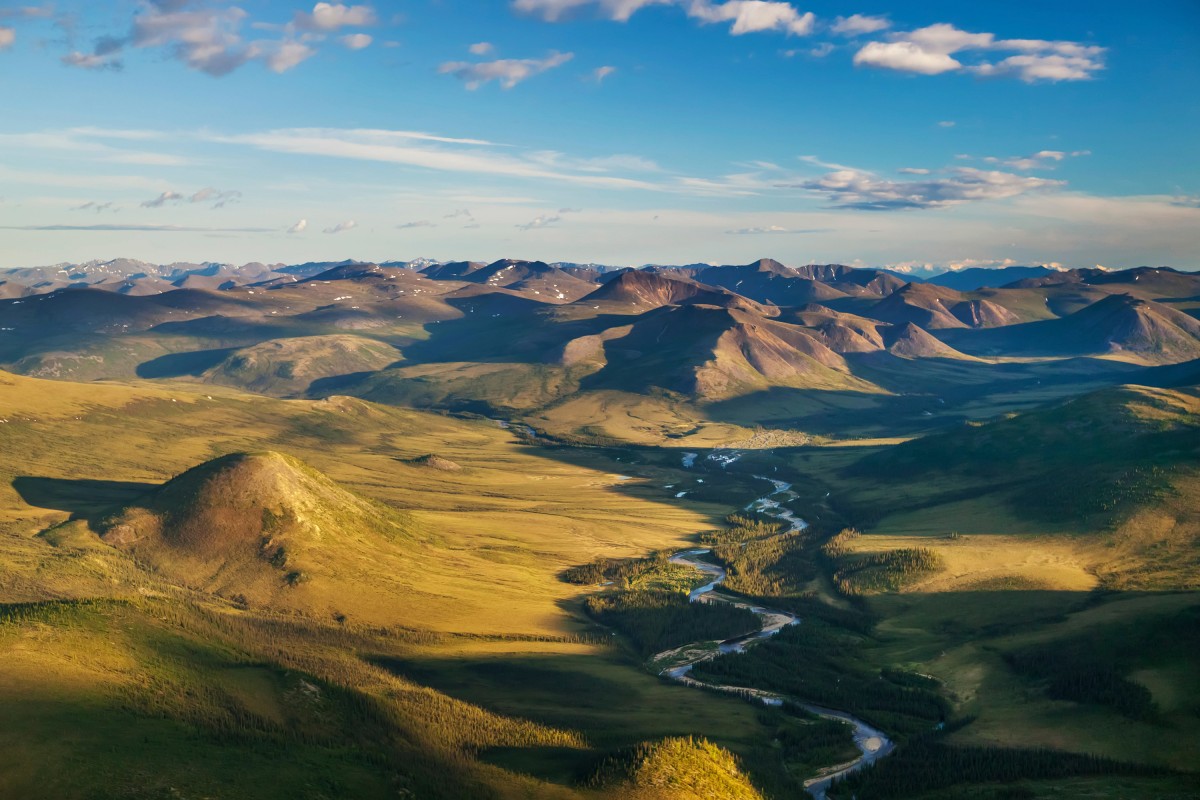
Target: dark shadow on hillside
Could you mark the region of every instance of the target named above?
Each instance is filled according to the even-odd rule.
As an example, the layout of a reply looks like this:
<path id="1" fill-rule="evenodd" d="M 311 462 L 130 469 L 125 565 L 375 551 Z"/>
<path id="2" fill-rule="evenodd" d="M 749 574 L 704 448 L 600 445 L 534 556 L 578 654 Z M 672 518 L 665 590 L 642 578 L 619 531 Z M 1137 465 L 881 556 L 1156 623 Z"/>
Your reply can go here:
<path id="1" fill-rule="evenodd" d="M 222 348 L 178 353 L 173 353 L 156 358 L 138 365 L 135 371 L 138 377 L 151 379 L 190 376 L 197 376 L 220 363 L 237 349 L 235 348 Z"/>
<path id="2" fill-rule="evenodd" d="M 24 502 L 32 506 L 68 512 L 72 519 L 84 519 L 90 523 L 95 522 L 108 511 L 128 504 L 150 491 L 159 488 L 159 484 L 150 483 L 94 480 L 77 480 L 28 476 L 19 476 L 12 481 L 13 488 Z"/>

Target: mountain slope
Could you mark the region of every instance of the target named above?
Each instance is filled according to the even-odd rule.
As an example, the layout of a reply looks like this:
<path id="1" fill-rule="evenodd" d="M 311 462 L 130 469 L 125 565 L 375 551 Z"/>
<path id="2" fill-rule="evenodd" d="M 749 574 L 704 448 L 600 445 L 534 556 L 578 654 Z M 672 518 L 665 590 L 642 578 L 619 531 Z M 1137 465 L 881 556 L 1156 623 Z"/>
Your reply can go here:
<path id="1" fill-rule="evenodd" d="M 910 485 L 913 496 L 926 495 L 922 508 L 938 505 L 928 498 L 929 486 L 957 485 L 944 502 L 957 502 L 963 497 L 996 495 L 1020 517 L 1045 526 L 1061 526 L 1074 533 L 1090 532 L 1095 538 L 1093 570 L 1110 586 L 1124 588 L 1193 589 L 1200 585 L 1200 392 L 1195 387 L 1177 390 L 1126 386 L 1091 393 L 1058 405 L 909 441 L 864 458 L 849 473 L 889 487 L 892 507 Z"/>
<path id="2" fill-rule="evenodd" d="M 202 381 L 242 388 L 254 392 L 279 396 L 302 396 L 315 381 L 382 369 L 399 360 L 399 352 L 389 345 L 375 340 L 349 335 L 319 336 L 276 339 L 234 351 L 217 365 L 206 370 L 201 377 Z"/>
<path id="3" fill-rule="evenodd" d="M 764 314 L 770 313 L 764 306 L 727 289 L 706 285 L 686 278 L 670 276 L 638 270 L 631 270 L 621 274 L 578 301 L 578 305 L 585 307 L 599 306 L 603 310 L 613 313 L 639 313 L 664 306 L 701 304 L 746 310 Z"/>

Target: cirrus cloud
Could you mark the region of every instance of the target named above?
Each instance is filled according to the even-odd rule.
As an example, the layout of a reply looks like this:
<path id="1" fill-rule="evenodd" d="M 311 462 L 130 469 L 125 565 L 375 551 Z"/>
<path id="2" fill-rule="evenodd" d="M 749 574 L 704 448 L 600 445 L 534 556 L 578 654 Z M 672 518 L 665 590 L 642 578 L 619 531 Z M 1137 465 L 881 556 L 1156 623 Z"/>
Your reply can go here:
<path id="1" fill-rule="evenodd" d="M 529 78 L 563 65 L 573 58 L 575 54 L 552 51 L 543 59 L 503 59 L 487 62 L 445 62 L 438 69 L 439 74 L 450 74 L 464 82 L 467 89 L 473 91 L 492 81 L 497 81 L 502 89 L 509 90 Z"/>

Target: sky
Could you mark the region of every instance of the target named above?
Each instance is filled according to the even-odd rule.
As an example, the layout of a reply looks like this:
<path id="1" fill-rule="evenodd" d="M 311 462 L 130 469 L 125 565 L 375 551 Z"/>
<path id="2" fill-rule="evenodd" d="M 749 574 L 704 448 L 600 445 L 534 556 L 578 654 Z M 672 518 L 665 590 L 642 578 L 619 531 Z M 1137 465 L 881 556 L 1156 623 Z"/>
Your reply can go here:
<path id="1" fill-rule="evenodd" d="M 768 0 L 411 0 L 354 4 L 276 0 L 61 0 L 31 6 L 0 0 L 0 268 L 126 257 L 158 262 L 521 258 L 613 264 L 779 261 L 917 269 L 1024 264 L 1200 267 L 1200 1 L 1160 0 L 1140 8 L 1105 0 L 1040 2 L 787 2 Z"/>

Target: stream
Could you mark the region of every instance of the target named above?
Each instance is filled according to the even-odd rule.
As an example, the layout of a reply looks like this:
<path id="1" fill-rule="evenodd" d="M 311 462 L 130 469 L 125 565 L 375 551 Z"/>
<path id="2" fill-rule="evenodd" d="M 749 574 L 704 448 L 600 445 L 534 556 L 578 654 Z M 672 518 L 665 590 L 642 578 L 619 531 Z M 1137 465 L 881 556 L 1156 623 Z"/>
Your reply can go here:
<path id="1" fill-rule="evenodd" d="M 657 654 L 653 660 L 680 655 L 686 660 L 659 673 L 687 685 L 700 686 L 756 700 L 766 705 L 780 705 L 788 699 L 816 716 L 840 721 L 852 725 L 854 742 L 861 753 L 855 760 L 828 768 L 805 782 L 805 789 L 817 800 L 825 800 L 827 790 L 834 780 L 889 755 L 895 746 L 883 732 L 845 712 L 801 702 L 777 693 L 756 689 L 707 683 L 690 676 L 693 665 L 715 658 L 722 654 L 742 652 L 749 646 L 772 636 L 788 626 L 802 623 L 800 618 L 787 611 L 752 605 L 716 593 L 716 588 L 726 579 L 726 569 L 700 559 L 711 551 L 705 549 L 690 549 L 673 554 L 671 563 L 690 566 L 710 576 L 712 581 L 689 592 L 690 602 L 726 602 L 748 609 L 760 617 L 762 628 L 758 632 L 722 641 L 713 649 L 710 643 L 698 642 Z M 782 505 L 791 493 L 791 483 L 756 475 L 759 479 L 769 481 L 774 487 L 773 491 L 748 505 L 747 510 L 756 511 L 784 522 L 789 526 L 781 535 L 804 530 L 808 524 Z M 687 453 L 683 465 L 688 468 L 694 462 L 695 454 Z"/>

